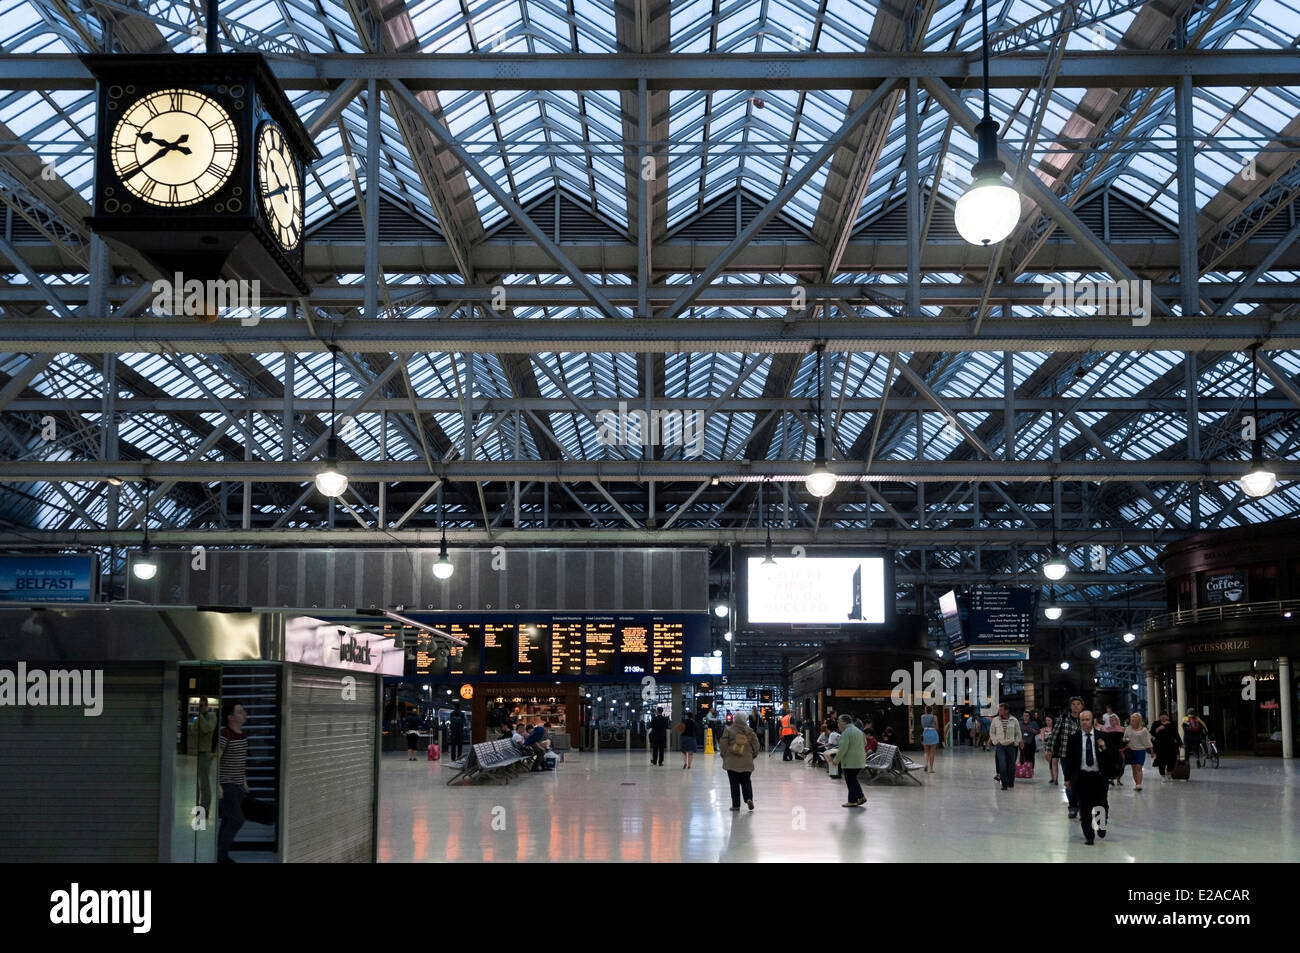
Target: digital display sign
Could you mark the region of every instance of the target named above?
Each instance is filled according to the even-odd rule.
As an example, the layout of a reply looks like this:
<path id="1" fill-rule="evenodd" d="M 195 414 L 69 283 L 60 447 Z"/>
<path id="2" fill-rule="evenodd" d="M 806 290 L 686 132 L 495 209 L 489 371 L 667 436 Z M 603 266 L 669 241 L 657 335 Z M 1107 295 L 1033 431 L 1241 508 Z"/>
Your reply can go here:
<path id="1" fill-rule="evenodd" d="M 643 675 L 649 671 L 650 661 L 650 630 L 644 619 L 620 616 L 618 620 L 618 646 L 621 670 L 624 675 Z"/>
<path id="2" fill-rule="evenodd" d="M 585 620 L 580 616 L 557 616 L 552 619 L 551 629 L 552 645 L 550 670 L 551 676 L 570 677 L 578 677 L 582 675 Z"/>
<path id="3" fill-rule="evenodd" d="M 551 680 L 587 678 L 638 683 L 644 675 L 686 680 L 690 656 L 701 656 L 709 650 L 709 617 L 706 613 L 646 614 L 581 614 L 563 615 L 511 614 L 464 616 L 413 614 L 414 620 L 468 642 L 467 647 L 440 648 L 431 633 L 417 630 L 408 635 L 408 675 L 461 682 L 478 677 L 488 680 Z"/>
<path id="4" fill-rule="evenodd" d="M 511 621 L 496 621 L 488 620 L 483 623 L 483 656 L 482 675 L 487 676 L 511 675 L 514 671 L 513 656 L 515 637 L 515 623 Z"/>
<path id="5" fill-rule="evenodd" d="M 517 624 L 517 635 L 516 674 L 523 677 L 548 675 L 550 649 L 550 621 L 522 621 Z"/>
<path id="6" fill-rule="evenodd" d="M 765 564 L 763 556 L 746 556 L 746 620 L 754 625 L 829 625 L 846 626 L 884 624 L 887 620 L 887 569 L 885 556 L 830 556 L 776 557 L 774 565 Z"/>
<path id="7" fill-rule="evenodd" d="M 682 620 L 655 615 L 652 619 L 652 674 L 656 676 L 666 675 L 672 676 L 685 674 L 685 627 Z"/>
<path id="8" fill-rule="evenodd" d="M 585 658 L 583 674 L 590 677 L 608 677 L 616 673 L 616 663 L 615 622 L 612 617 L 589 617 L 585 623 Z"/>
<path id="9" fill-rule="evenodd" d="M 450 655 L 449 674 L 454 677 L 467 676 L 476 676 L 480 674 L 479 655 L 482 645 L 482 623 L 475 621 L 457 622 L 450 623 L 444 627 L 450 635 L 467 643 L 464 647 L 456 646 L 451 648 Z"/>

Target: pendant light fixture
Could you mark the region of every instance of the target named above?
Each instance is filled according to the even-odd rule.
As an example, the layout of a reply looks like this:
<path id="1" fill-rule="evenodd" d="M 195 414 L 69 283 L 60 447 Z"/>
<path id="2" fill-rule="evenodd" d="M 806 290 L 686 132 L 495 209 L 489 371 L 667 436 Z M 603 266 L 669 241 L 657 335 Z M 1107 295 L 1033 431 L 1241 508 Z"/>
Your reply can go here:
<path id="1" fill-rule="evenodd" d="M 348 487 L 348 477 L 339 470 L 338 447 L 336 433 L 336 387 L 338 352 L 337 346 L 331 343 L 329 347 L 332 355 L 332 364 L 330 398 L 330 433 L 327 441 L 326 456 L 323 469 L 315 475 L 315 486 L 320 493 L 329 498 L 340 498 Z"/>
<path id="2" fill-rule="evenodd" d="M 132 573 L 139 581 L 149 581 L 155 578 L 158 570 L 158 564 L 152 552 L 148 532 L 151 489 L 150 481 L 145 481 L 143 487 L 145 505 L 142 524 L 144 529 L 142 546 L 139 557 L 132 564 Z"/>
<path id="3" fill-rule="evenodd" d="M 1047 619 L 1054 621 L 1059 620 L 1062 615 L 1062 607 L 1056 603 L 1054 586 L 1049 588 L 1049 597 L 1048 604 L 1044 610 L 1044 614 Z"/>
<path id="4" fill-rule="evenodd" d="M 972 183 L 955 204 L 955 224 L 962 237 L 971 244 L 987 246 L 1001 241 L 1012 232 L 1020 218 L 1020 197 L 1017 191 L 1003 183 L 1004 163 L 998 158 L 997 137 L 998 127 L 990 112 L 989 73 L 988 3 L 982 0 L 982 45 L 984 109 L 983 117 L 975 129 L 978 152 L 978 159 L 972 169 Z"/>
<path id="5" fill-rule="evenodd" d="M 1057 523 L 1059 512 L 1056 506 L 1055 495 L 1055 481 L 1052 485 L 1053 495 L 1052 534 L 1051 551 L 1048 559 L 1043 566 L 1043 571 L 1046 578 L 1054 582 L 1062 579 L 1068 573 L 1068 564 L 1060 552 L 1057 541 Z"/>
<path id="6" fill-rule="evenodd" d="M 1258 344 L 1251 347 L 1252 371 L 1252 393 L 1254 426 L 1255 430 L 1250 467 L 1246 474 L 1241 477 L 1239 482 L 1242 489 L 1248 496 L 1255 498 L 1267 496 L 1275 488 L 1277 480 L 1276 473 L 1266 468 L 1263 457 L 1263 441 L 1261 432 L 1258 403 Z"/>
<path id="7" fill-rule="evenodd" d="M 441 532 L 441 540 L 439 556 L 433 566 L 433 575 L 440 580 L 448 580 L 454 573 L 455 568 L 449 557 L 447 546 L 445 516 L 445 505 L 442 500 L 442 489 L 439 488 L 439 501 Z"/>
<path id="8" fill-rule="evenodd" d="M 1123 635 L 1123 641 L 1127 644 L 1131 644 L 1136 640 L 1136 636 L 1132 629 L 1131 602 L 1131 589 L 1126 591 L 1126 630 Z"/>
<path id="9" fill-rule="evenodd" d="M 815 457 L 813 471 L 806 477 L 805 486 L 811 495 L 820 499 L 827 497 L 834 491 L 837 481 L 835 474 L 830 471 L 827 465 L 825 443 L 823 429 L 821 393 L 823 388 L 822 355 L 825 345 L 817 344 L 817 398 L 816 403 L 817 435 L 815 439 Z"/>

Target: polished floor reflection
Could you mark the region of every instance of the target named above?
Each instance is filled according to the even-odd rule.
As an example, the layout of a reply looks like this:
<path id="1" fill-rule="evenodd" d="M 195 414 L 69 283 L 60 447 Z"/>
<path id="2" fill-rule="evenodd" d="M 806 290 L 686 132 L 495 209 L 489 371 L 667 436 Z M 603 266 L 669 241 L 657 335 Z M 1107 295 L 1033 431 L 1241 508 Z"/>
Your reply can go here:
<path id="1" fill-rule="evenodd" d="M 403 753 L 385 757 L 381 769 L 379 858 L 383 861 L 609 861 L 646 862 L 871 861 L 1300 862 L 1300 766 L 1277 759 L 1226 758 L 1219 770 L 1194 770 L 1191 782 L 1164 783 L 1150 770 L 1142 791 L 1135 793 L 1130 778 L 1111 793 L 1110 835 L 1093 847 L 1085 846 L 1077 823 L 1067 819 L 1063 788 L 1049 785 L 1041 759 L 1036 777 L 1004 793 L 994 781 L 993 755 L 963 750 L 940 754 L 935 775 L 919 775 L 925 785 L 868 785 L 866 811 L 842 809 L 846 788 L 820 771 L 762 756 L 753 778 L 756 812 L 730 813 L 726 777 L 715 756 L 697 755 L 692 771 L 681 770 L 681 755 L 671 754 L 665 767 L 652 767 L 645 752 L 570 753 L 557 772 L 537 773 L 502 784 L 447 788 L 452 769 L 428 761 L 407 762 Z"/>

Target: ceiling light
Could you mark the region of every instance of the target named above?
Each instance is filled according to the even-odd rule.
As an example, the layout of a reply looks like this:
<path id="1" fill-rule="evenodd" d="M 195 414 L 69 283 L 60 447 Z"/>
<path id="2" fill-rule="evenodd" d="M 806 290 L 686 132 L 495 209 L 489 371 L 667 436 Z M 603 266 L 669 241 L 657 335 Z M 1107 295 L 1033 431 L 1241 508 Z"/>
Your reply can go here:
<path id="1" fill-rule="evenodd" d="M 1126 644 L 1130 644 L 1135 641 L 1137 635 L 1130 631 L 1123 634 L 1123 640 Z"/>
<path id="2" fill-rule="evenodd" d="M 936 654 L 938 658 L 943 658 L 945 653 L 942 649 L 936 649 Z"/>
<path id="3" fill-rule="evenodd" d="M 984 116 L 975 129 L 979 157 L 972 170 L 972 183 L 958 200 L 955 209 L 955 224 L 963 239 L 972 244 L 985 246 L 1002 241 L 1013 231 L 1020 218 L 1021 202 L 1017 191 L 1003 183 L 1004 165 L 998 157 L 996 121 L 991 118 L 989 103 L 989 52 L 987 0 L 983 1 L 982 7 L 983 19 L 982 45 L 983 62 Z"/>
<path id="4" fill-rule="evenodd" d="M 1095 660 L 1100 659 L 1102 653 L 1098 648 L 1094 648 L 1090 650 L 1090 657 Z"/>
<path id="5" fill-rule="evenodd" d="M 725 603 L 719 603 L 714 606 L 714 614 L 719 618 L 726 618 L 729 613 L 729 606 Z"/>
<path id="6" fill-rule="evenodd" d="M 146 543 L 142 548 L 140 555 L 132 564 L 132 573 L 138 580 L 145 581 L 152 580 L 156 576 L 158 569 L 157 560 L 153 557 L 151 547 Z"/>
<path id="7" fill-rule="evenodd" d="M 822 431 L 822 392 L 825 385 L 822 368 L 822 354 L 825 347 L 819 343 L 817 347 L 816 406 L 816 416 L 818 428 L 815 440 L 815 457 L 813 469 L 805 479 L 805 487 L 814 498 L 823 499 L 830 495 L 835 489 L 837 478 L 828 468 L 824 435 Z"/>
<path id="8" fill-rule="evenodd" d="M 450 578 L 454 574 L 455 568 L 450 559 L 448 554 L 445 530 L 445 525 L 443 528 L 439 556 L 433 565 L 432 569 L 435 577 L 440 580 L 445 580 Z"/>
<path id="9" fill-rule="evenodd" d="M 337 346 L 329 344 L 331 355 L 330 428 L 326 448 L 326 455 L 323 469 L 315 475 L 315 485 L 318 491 L 327 498 L 340 498 L 348 487 L 348 477 L 340 471 L 338 464 L 338 447 L 336 435 L 336 388 L 338 353 Z"/>
<path id="10" fill-rule="evenodd" d="M 714 650 L 713 651 L 713 656 L 716 657 L 721 657 L 722 653 L 720 649 L 716 649 Z"/>
<path id="11" fill-rule="evenodd" d="M 1131 690 L 1137 692 L 1135 691 L 1139 691 L 1139 685 L 1135 683 L 1131 685 Z"/>
<path id="12" fill-rule="evenodd" d="M 1263 455 L 1263 446 L 1258 405 L 1258 344 L 1251 347 L 1253 417 L 1255 430 L 1250 468 L 1240 479 L 1239 483 L 1244 493 L 1253 498 L 1266 497 L 1276 486 L 1277 480 L 1276 473 L 1266 468 Z"/>
<path id="13" fill-rule="evenodd" d="M 729 631 L 724 634 L 724 640 L 730 643 L 733 639 L 733 632 Z"/>
<path id="14" fill-rule="evenodd" d="M 1059 555 L 1055 555 L 1043 564 L 1043 571 L 1046 578 L 1053 581 L 1058 581 L 1066 575 L 1068 570 L 1068 565 L 1064 559 Z"/>
<path id="15" fill-rule="evenodd" d="M 1062 661 L 1060 664 L 1060 668 L 1064 671 L 1069 670 L 1071 664 L 1067 661 Z"/>
<path id="16" fill-rule="evenodd" d="M 1063 611 L 1059 605 L 1050 604 L 1044 609 L 1044 614 L 1046 618 L 1053 621 L 1058 620 L 1061 618 Z"/>
<path id="17" fill-rule="evenodd" d="M 1004 677 L 1004 673 L 1000 672 L 994 672 L 995 679 L 1000 680 Z"/>

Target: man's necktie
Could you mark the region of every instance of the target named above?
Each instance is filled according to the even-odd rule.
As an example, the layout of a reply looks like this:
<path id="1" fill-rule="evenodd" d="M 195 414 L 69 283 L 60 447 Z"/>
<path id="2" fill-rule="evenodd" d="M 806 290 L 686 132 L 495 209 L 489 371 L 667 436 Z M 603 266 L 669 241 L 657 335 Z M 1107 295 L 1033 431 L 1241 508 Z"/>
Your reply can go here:
<path id="1" fill-rule="evenodd" d="M 1094 759 L 1091 734 L 1086 737 L 1087 742 L 1085 764 L 1090 767 L 1094 765 Z"/>

